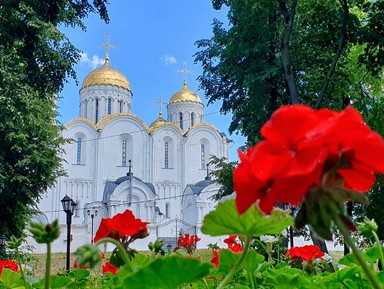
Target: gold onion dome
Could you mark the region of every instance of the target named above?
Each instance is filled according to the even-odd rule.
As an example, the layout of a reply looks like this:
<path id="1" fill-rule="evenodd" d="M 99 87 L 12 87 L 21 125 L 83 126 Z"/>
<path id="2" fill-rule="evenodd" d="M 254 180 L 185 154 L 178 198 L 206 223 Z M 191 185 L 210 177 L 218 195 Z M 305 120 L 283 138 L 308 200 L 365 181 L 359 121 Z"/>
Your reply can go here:
<path id="1" fill-rule="evenodd" d="M 178 102 L 194 102 L 202 104 L 202 102 L 199 96 L 198 95 L 187 88 L 187 83 L 188 82 L 184 81 L 184 85 L 183 89 L 175 93 L 170 100 L 169 103 L 170 104 Z"/>
<path id="2" fill-rule="evenodd" d="M 167 122 L 162 116 L 162 112 L 160 112 L 159 115 L 159 117 L 154 121 L 150 124 L 149 128 L 152 129 L 156 129 L 166 124 L 167 124 Z"/>
<path id="3" fill-rule="evenodd" d="M 109 85 L 121 87 L 125 89 L 130 90 L 130 85 L 126 77 L 122 73 L 115 69 L 110 66 L 109 61 L 108 55 L 105 59 L 104 65 L 94 70 L 86 76 L 84 80 L 82 85 L 82 89 L 90 86 L 101 85 Z"/>

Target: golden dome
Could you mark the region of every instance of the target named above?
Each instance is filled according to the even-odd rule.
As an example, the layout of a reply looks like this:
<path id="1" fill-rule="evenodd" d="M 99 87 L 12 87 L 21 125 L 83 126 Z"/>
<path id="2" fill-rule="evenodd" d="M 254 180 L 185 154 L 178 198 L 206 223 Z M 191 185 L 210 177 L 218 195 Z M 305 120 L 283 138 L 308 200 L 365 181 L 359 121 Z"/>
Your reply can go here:
<path id="1" fill-rule="evenodd" d="M 168 123 L 167 122 L 162 116 L 162 114 L 160 111 L 159 116 L 155 121 L 153 121 L 149 127 L 150 129 L 154 129 L 153 130 L 158 128 Z"/>
<path id="2" fill-rule="evenodd" d="M 84 80 L 82 85 L 82 89 L 86 87 L 97 85 L 109 85 L 121 87 L 125 89 L 130 90 L 130 85 L 126 77 L 122 73 L 115 69 L 110 66 L 109 61 L 108 55 L 105 59 L 104 65 L 94 70 L 86 76 Z"/>
<path id="3" fill-rule="evenodd" d="M 202 104 L 202 102 L 199 96 L 198 95 L 187 88 L 187 84 L 185 80 L 183 89 L 175 93 L 170 100 L 169 103 L 170 104 L 178 102 L 186 102 L 184 101 L 192 102 L 196 102 Z"/>

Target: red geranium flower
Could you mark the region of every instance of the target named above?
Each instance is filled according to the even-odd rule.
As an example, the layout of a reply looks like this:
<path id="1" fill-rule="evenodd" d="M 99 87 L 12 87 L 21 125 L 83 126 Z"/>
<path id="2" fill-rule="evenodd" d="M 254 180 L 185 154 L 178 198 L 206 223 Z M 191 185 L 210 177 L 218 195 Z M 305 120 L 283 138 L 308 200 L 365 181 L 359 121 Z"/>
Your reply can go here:
<path id="1" fill-rule="evenodd" d="M 174 252 L 175 252 L 181 248 L 179 247 L 183 247 L 186 250 L 188 254 L 192 254 L 192 253 L 196 248 L 196 243 L 201 240 L 197 235 L 191 235 L 187 233 L 184 237 L 179 237 L 178 242 L 178 247 L 176 247 L 174 248 Z"/>
<path id="2" fill-rule="evenodd" d="M 307 246 L 297 247 L 293 247 L 286 252 L 285 256 L 289 256 L 291 260 L 295 260 L 310 261 L 317 258 L 323 258 L 325 254 L 321 252 L 319 247 L 315 245 L 305 245 Z"/>
<path id="3" fill-rule="evenodd" d="M 224 239 L 224 243 L 226 243 L 227 244 L 229 249 L 233 251 L 235 253 L 239 253 L 243 251 L 243 249 L 239 242 L 238 241 L 238 236 L 236 235 L 230 235 L 228 238 Z"/>
<path id="4" fill-rule="evenodd" d="M 124 213 L 115 215 L 113 218 L 103 218 L 101 222 L 98 230 L 95 236 L 94 243 L 103 238 L 109 237 L 113 238 L 117 240 L 124 237 L 130 237 L 134 239 L 146 237 L 148 234 L 147 226 L 148 222 L 142 222 L 141 219 L 136 219 L 133 214 L 130 210 L 126 210 Z"/>
<path id="5" fill-rule="evenodd" d="M 0 276 L 4 268 L 7 268 L 11 270 L 16 272 L 17 270 L 18 272 L 18 264 L 13 261 L 5 260 L 0 260 Z"/>
<path id="6" fill-rule="evenodd" d="M 116 274 L 116 273 L 118 269 L 119 268 L 113 265 L 112 265 L 109 261 L 104 264 L 103 263 L 102 269 L 104 275 L 106 273 L 109 272 L 112 274 Z"/>
<path id="7" fill-rule="evenodd" d="M 212 250 L 213 255 L 214 255 L 210 262 L 213 264 L 214 264 L 215 268 L 218 268 L 219 266 L 219 252 L 216 250 Z"/>
<path id="8" fill-rule="evenodd" d="M 348 189 L 352 189 L 359 192 L 364 192 L 370 189 L 375 179 L 375 172 L 384 172 L 384 143 L 380 135 L 372 131 L 363 121 L 359 113 L 349 106 L 343 112 L 337 112 L 327 109 L 315 110 L 303 105 L 294 105 L 283 107 L 275 111 L 270 120 L 262 127 L 261 132 L 265 139 L 257 144 L 254 148 L 249 148 L 246 153 L 239 152 L 240 163 L 234 172 L 234 185 L 236 193 L 236 203 L 239 213 L 243 213 L 253 204 L 258 201 L 262 211 L 269 214 L 276 202 L 289 203 L 293 205 L 298 205 L 312 186 L 341 185 Z M 337 172 L 328 174 L 333 170 Z"/>

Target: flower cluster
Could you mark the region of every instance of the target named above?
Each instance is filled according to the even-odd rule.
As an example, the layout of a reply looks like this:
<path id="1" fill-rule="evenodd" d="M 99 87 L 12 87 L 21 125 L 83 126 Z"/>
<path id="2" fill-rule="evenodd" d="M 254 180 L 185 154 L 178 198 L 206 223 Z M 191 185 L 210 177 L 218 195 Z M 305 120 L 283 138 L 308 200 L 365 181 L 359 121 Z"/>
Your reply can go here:
<path id="1" fill-rule="evenodd" d="M 243 249 L 240 243 L 239 242 L 238 238 L 240 238 L 236 235 L 230 235 L 228 238 L 224 239 L 224 243 L 226 243 L 227 244 L 229 249 L 236 253 L 239 253 L 243 251 Z"/>
<path id="2" fill-rule="evenodd" d="M 289 256 L 290 260 L 294 260 L 298 259 L 302 261 L 310 261 L 314 259 L 318 258 L 322 259 L 323 258 L 325 254 L 321 252 L 319 247 L 315 245 L 304 245 L 306 246 L 298 247 L 293 247 L 288 250 L 285 255 L 285 256 Z"/>
<path id="3" fill-rule="evenodd" d="M 188 254 L 192 254 L 193 252 L 196 248 L 196 243 L 201 240 L 197 235 L 191 235 L 187 233 L 183 238 L 183 236 L 179 237 L 178 241 L 178 245 L 179 246 L 175 247 L 174 252 L 175 252 L 181 248 L 181 247 L 185 249 L 186 250 Z"/>
<path id="4" fill-rule="evenodd" d="M 306 105 L 283 106 L 275 112 L 271 118 L 261 129 L 261 134 L 265 139 L 261 141 L 253 148 L 249 148 L 246 153 L 240 153 L 241 162 L 234 172 L 234 186 L 237 193 L 236 202 L 239 213 L 243 213 L 258 200 L 262 211 L 269 214 L 276 202 L 289 203 L 294 206 L 299 204 L 312 186 L 338 186 L 360 192 L 365 192 L 369 190 L 375 180 L 375 172 L 384 172 L 384 143 L 380 135 L 369 128 L 364 122 L 360 114 L 349 105 L 344 111 L 338 112 L 327 109 L 314 110 Z"/>
<path id="5" fill-rule="evenodd" d="M 0 260 L 0 276 L 4 268 L 7 268 L 11 270 L 16 272 L 17 270 L 18 272 L 18 264 L 13 261 L 9 260 Z"/>
<path id="6" fill-rule="evenodd" d="M 123 213 L 118 214 L 111 218 L 103 218 L 100 224 L 100 226 L 95 236 L 94 241 L 95 243 L 99 240 L 103 238 L 110 237 L 117 240 L 130 238 L 130 240 L 134 240 L 140 238 L 145 238 L 148 234 L 147 226 L 148 222 L 142 222 L 141 219 L 137 219 L 130 210 L 127 210 Z"/>

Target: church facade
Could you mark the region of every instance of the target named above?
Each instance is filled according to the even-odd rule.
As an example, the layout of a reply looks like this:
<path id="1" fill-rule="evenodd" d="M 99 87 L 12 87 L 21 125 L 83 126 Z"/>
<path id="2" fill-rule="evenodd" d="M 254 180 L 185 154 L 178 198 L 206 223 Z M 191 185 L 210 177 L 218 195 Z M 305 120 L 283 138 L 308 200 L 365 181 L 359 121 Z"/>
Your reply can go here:
<path id="1" fill-rule="evenodd" d="M 203 217 L 217 205 L 210 197 L 218 191 L 219 185 L 211 181 L 207 174 L 211 155 L 228 158 L 228 139 L 212 125 L 204 122 L 204 106 L 199 96 L 187 88 L 185 77 L 182 88 L 172 96 L 167 104 L 167 119 L 163 118 L 161 107 L 158 117 L 149 126 L 138 116 L 131 113 L 134 100 L 130 84 L 126 77 L 110 65 L 108 52 L 104 64 L 87 75 L 80 90 L 80 117 L 71 120 L 65 124 L 64 137 L 70 140 L 63 148 L 63 166 L 68 176 L 58 178 L 56 185 L 43 194 L 39 207 L 40 213 L 36 214 L 34 221 L 50 222 L 58 218 L 62 228 L 61 239 L 53 244 L 53 251 L 65 251 L 66 245 L 65 225 L 66 216 L 61 207 L 61 200 L 66 194 L 78 204 L 72 219 L 72 248 L 91 242 L 102 218 L 109 218 L 130 208 L 136 217 L 149 222 L 150 237 L 134 245 L 139 249 L 146 249 L 146 245 L 160 236 L 166 240 L 181 233 L 200 233 Z M 202 239 L 199 245 L 204 246 L 213 241 L 207 237 Z"/>

